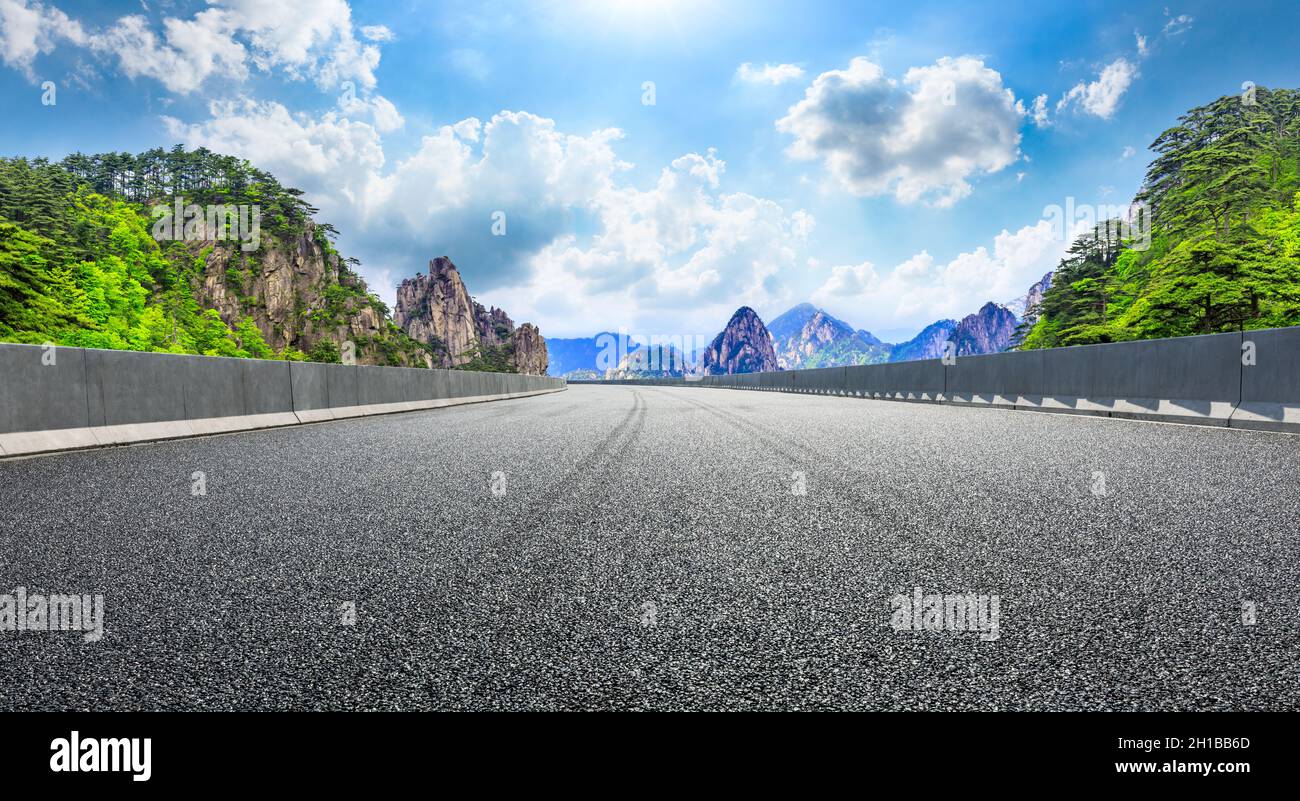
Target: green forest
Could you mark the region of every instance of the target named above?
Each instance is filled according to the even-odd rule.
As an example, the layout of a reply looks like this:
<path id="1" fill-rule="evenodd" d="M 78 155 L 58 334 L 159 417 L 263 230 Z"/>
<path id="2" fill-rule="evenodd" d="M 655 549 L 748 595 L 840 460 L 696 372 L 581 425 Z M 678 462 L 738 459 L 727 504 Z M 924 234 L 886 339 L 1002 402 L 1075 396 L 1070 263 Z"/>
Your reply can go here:
<path id="1" fill-rule="evenodd" d="M 1114 226 L 1103 222 L 1072 244 L 1040 306 L 1038 321 L 1025 334 L 1020 348 L 1041 348 L 1300 325 L 1300 91 L 1259 88 L 1244 96 L 1227 96 L 1185 114 L 1150 146 L 1155 155 L 1137 199 L 1150 215 L 1150 243 L 1145 249 L 1119 235 Z"/>
<path id="2" fill-rule="evenodd" d="M 356 261 L 339 258 L 333 246 L 334 227 L 311 221 L 316 210 L 301 198 L 301 194 L 245 161 L 199 149 L 188 151 L 180 146 L 141 153 L 75 154 L 58 163 L 20 158 L 0 158 L 0 341 L 211 355 L 337 362 L 341 358 L 337 341 L 319 335 L 309 352 L 289 345 L 274 350 L 250 316 L 257 301 L 240 291 L 256 274 L 262 257 L 292 237 L 308 233 L 335 268 L 324 277 L 322 308 L 301 308 L 295 324 L 302 329 L 309 321 L 322 331 L 341 324 L 360 307 L 372 306 L 386 328 L 382 336 L 357 342 L 358 356 L 370 352 L 379 363 L 424 366 L 418 355 L 427 348 L 407 338 L 387 317 L 388 310 L 356 274 Z M 186 204 L 248 205 L 261 208 L 259 248 L 245 254 L 238 244 L 212 243 L 197 251 L 191 242 L 155 239 L 150 207 L 183 197 Z M 234 288 L 250 315 L 228 321 L 196 300 L 196 289 L 202 286 L 205 261 L 214 247 L 226 247 L 225 285 Z"/>

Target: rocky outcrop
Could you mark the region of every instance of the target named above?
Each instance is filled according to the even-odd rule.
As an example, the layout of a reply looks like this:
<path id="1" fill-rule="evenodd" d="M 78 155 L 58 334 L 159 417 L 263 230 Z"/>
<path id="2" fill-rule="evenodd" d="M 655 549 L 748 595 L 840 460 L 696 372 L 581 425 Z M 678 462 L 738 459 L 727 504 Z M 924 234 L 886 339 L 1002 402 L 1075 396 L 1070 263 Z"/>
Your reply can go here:
<path id="1" fill-rule="evenodd" d="M 1032 328 L 1038 321 L 1041 311 L 1041 305 L 1046 292 L 1051 286 L 1053 272 L 1048 272 L 1039 281 L 1032 285 L 1025 296 L 1019 300 L 1020 310 L 1012 309 L 1020 320 L 1019 332 L 1022 334 Z M 1018 333 L 1017 342 L 1020 337 Z"/>
<path id="2" fill-rule="evenodd" d="M 231 329 L 250 317 L 267 344 L 277 352 L 294 349 L 313 355 L 321 344 L 332 344 L 332 352 L 337 355 L 348 341 L 353 343 L 358 364 L 423 365 L 423 349 L 400 333 L 388 317 L 386 307 L 370 294 L 367 285 L 332 249 L 315 224 L 308 220 L 299 231 L 264 238 L 261 249 L 247 254 L 230 241 L 189 241 L 184 244 L 201 265 L 201 273 L 195 276 L 193 290 L 198 306 L 215 310 Z"/>
<path id="3" fill-rule="evenodd" d="M 547 345 L 538 328 L 530 323 L 525 323 L 514 330 L 513 337 L 514 348 L 513 363 L 518 372 L 535 375 L 546 375 L 548 368 Z"/>
<path id="4" fill-rule="evenodd" d="M 413 278 L 403 280 L 397 289 L 394 320 L 411 338 L 432 345 L 437 367 L 457 366 L 468 361 L 469 356 L 461 357 L 491 330 L 490 320 L 481 306 L 472 300 L 456 268 L 448 258 L 440 257 L 430 262 L 428 275 L 419 273 Z"/>
<path id="5" fill-rule="evenodd" d="M 802 303 L 774 319 L 769 327 L 779 366 L 784 370 L 879 363 L 888 360 L 890 347 L 865 331 L 856 331 L 851 326 L 808 303 Z"/>
<path id="6" fill-rule="evenodd" d="M 517 328 L 504 309 L 484 307 L 471 297 L 455 265 L 445 256 L 430 261 L 428 276 L 421 273 L 402 282 L 397 288 L 395 322 L 412 339 L 429 345 L 436 367 L 459 367 L 480 359 L 490 368 L 511 369 L 530 374 L 545 374 L 547 367 L 546 343 L 536 326 L 527 323 Z"/>
<path id="7" fill-rule="evenodd" d="M 705 350 L 702 363 L 704 375 L 720 375 L 776 371 L 780 369 L 774 349 L 770 333 L 758 315 L 749 307 L 742 307 L 734 313 L 724 329 Z"/>
<path id="8" fill-rule="evenodd" d="M 984 305 L 976 314 L 969 315 L 960 321 L 953 333 L 952 338 L 956 345 L 956 356 L 987 354 L 1002 352 L 1010 346 L 1016 331 L 1017 323 L 1015 315 L 1004 306 L 990 302 Z"/>

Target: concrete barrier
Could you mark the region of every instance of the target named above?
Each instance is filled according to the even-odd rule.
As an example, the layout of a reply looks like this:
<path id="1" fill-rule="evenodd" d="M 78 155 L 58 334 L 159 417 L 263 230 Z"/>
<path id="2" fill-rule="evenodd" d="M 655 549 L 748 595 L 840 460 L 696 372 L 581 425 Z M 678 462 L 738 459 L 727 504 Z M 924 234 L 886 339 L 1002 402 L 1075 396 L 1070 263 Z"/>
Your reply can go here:
<path id="1" fill-rule="evenodd" d="M 845 368 L 845 378 L 850 394 L 866 398 L 937 402 L 944 399 L 945 383 L 944 365 L 937 359 L 849 367 Z"/>
<path id="2" fill-rule="evenodd" d="M 955 358 L 953 365 L 946 366 L 943 399 L 950 403 L 1015 407 L 1019 405 L 1030 406 L 1041 405 L 1042 396 L 1046 391 L 1042 351 L 1030 351 L 1022 353 L 1003 353 Z"/>
<path id="3" fill-rule="evenodd" d="M 705 377 L 697 382 L 680 382 L 687 386 L 793 392 L 804 394 L 839 394 L 865 398 L 915 401 L 1106 416 L 1300 433 L 1300 327 L 958 357 L 950 366 L 937 359 L 872 365 Z M 1253 353 L 1254 365 L 1242 362 Z"/>
<path id="4" fill-rule="evenodd" d="M 1243 358 L 1240 402 L 1229 422 L 1232 427 L 1265 430 L 1300 432 L 1300 327 L 1247 331 L 1242 336 Z M 1254 364 L 1244 363 L 1248 357 L 1253 357 Z"/>
<path id="5" fill-rule="evenodd" d="M 185 376 L 183 382 L 188 433 L 182 428 L 178 436 L 218 433 L 295 424 L 299 421 L 294 412 L 291 364 L 286 362 L 192 356 L 181 356 L 185 361 Z"/>
<path id="6" fill-rule="evenodd" d="M 563 390 L 567 384 L 561 379 L 500 374 L 474 374 L 457 371 L 322 364 L 10 344 L 0 343 L 0 457 L 265 428 L 525 396 Z"/>
<path id="7" fill-rule="evenodd" d="M 1180 338 L 1105 344 L 997 355 L 1006 363 L 990 389 L 1015 398 L 1010 402 L 1018 408 L 1226 426 L 1241 398 L 1241 334 L 1233 333 Z M 957 360 L 958 364 L 949 368 L 950 380 L 967 366 L 963 362 L 991 359 L 983 356 Z"/>
<path id="8" fill-rule="evenodd" d="M 46 348 L 41 346 L 12 344 L 0 346 L 0 433 L 16 452 L 25 452 L 47 441 L 54 447 L 71 448 L 94 446 L 96 442 L 90 430 L 86 352 L 79 348 Z M 6 442 L 0 442 L 0 453 L 4 452 Z M 47 434 L 46 430 L 56 430 L 59 434 Z"/>
<path id="9" fill-rule="evenodd" d="M 449 374 L 451 371 L 443 369 L 430 369 L 432 380 L 432 399 L 436 401 L 450 398 Z"/>
<path id="10" fill-rule="evenodd" d="M 319 363 L 290 362 L 291 390 L 294 410 L 300 422 L 306 423 L 334 419 L 329 399 L 329 374 L 333 366 Z"/>

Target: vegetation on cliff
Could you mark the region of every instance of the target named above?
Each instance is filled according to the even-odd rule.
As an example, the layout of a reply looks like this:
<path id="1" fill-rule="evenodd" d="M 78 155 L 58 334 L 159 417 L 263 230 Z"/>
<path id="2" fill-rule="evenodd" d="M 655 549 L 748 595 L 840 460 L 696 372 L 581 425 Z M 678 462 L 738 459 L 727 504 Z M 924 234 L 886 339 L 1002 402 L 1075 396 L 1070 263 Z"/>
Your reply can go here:
<path id="1" fill-rule="evenodd" d="M 300 191 L 282 186 L 274 177 L 242 161 L 202 149 L 187 151 L 180 147 L 143 153 L 74 154 L 56 165 L 43 159 L 0 159 L 0 339 L 19 342 L 226 356 L 340 361 L 344 342 L 353 342 L 358 362 L 422 367 L 427 347 L 408 339 L 389 319 L 387 309 L 356 273 L 357 261 L 342 258 L 333 247 L 334 228 L 311 220 L 316 210 L 303 200 Z M 156 206 L 168 207 L 179 198 L 185 204 L 259 207 L 259 236 L 252 240 L 156 238 Z M 270 319 L 261 279 L 269 260 L 309 262 L 306 277 L 293 276 L 293 286 L 288 319 Z M 214 308 L 213 295 L 222 298 L 221 309 Z"/>

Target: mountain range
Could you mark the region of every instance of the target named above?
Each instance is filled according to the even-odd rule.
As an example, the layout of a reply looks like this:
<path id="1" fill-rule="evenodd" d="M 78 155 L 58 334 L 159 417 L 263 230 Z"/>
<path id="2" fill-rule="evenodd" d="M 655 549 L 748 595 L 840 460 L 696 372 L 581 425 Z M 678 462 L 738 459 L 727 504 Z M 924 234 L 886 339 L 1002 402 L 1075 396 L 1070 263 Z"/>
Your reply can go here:
<path id="1" fill-rule="evenodd" d="M 609 342 L 617 335 L 604 333 L 591 338 L 550 339 L 551 374 L 578 379 L 601 377 L 622 378 L 771 371 L 872 364 L 943 357 L 946 342 L 953 341 L 957 355 L 974 355 L 1004 351 L 1018 343 L 1018 333 L 1032 326 L 1053 274 L 1049 272 L 1023 295 L 1004 303 L 987 302 L 977 311 L 958 320 L 942 319 L 931 323 L 910 340 L 894 344 L 883 342 L 867 330 L 856 328 L 806 301 L 794 306 L 766 325 L 750 307 L 739 308 L 698 360 L 687 357 L 685 370 L 673 372 L 650 368 L 645 359 L 627 358 L 614 369 L 598 363 L 602 342 Z"/>
<path id="2" fill-rule="evenodd" d="M 858 330 L 809 303 L 801 303 L 774 319 L 768 327 L 773 339 L 777 360 L 781 369 L 792 369 L 881 363 L 889 360 L 891 346 L 882 342 L 868 331 Z"/>

